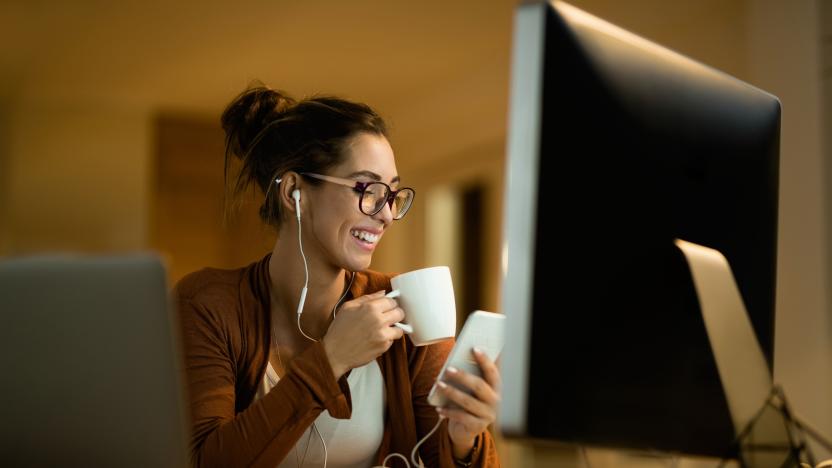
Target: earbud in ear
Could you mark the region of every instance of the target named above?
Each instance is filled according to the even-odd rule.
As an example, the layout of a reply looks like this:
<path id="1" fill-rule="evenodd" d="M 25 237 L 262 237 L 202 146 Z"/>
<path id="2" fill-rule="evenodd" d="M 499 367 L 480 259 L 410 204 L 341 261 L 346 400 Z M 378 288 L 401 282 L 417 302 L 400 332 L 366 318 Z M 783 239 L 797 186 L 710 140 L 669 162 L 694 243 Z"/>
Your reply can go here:
<path id="1" fill-rule="evenodd" d="M 299 203 L 300 199 L 300 191 L 299 189 L 295 189 L 292 193 L 292 197 L 295 201 L 296 213 L 297 218 L 300 219 L 300 207 Z"/>

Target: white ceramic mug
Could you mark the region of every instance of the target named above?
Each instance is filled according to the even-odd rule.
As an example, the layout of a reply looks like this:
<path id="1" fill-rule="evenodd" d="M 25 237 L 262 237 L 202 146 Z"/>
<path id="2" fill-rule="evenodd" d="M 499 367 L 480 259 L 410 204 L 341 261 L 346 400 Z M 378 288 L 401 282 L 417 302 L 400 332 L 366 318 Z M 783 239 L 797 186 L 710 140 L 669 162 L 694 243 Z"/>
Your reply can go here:
<path id="1" fill-rule="evenodd" d="M 392 278 L 391 283 L 393 290 L 386 296 L 396 299 L 405 313 L 405 321 L 395 325 L 407 332 L 415 346 L 423 346 L 454 337 L 456 329 L 456 315 L 454 291 L 449 268 L 445 266 L 438 266 L 413 271 L 401 274 Z"/>

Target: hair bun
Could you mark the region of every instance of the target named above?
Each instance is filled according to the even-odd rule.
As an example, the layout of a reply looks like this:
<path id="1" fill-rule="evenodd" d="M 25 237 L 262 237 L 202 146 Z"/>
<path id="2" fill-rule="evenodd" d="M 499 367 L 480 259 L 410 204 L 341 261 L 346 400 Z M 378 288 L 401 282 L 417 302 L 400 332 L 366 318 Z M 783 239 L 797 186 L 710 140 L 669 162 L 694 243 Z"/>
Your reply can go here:
<path id="1" fill-rule="evenodd" d="M 226 136 L 226 147 L 229 152 L 240 159 L 244 159 L 247 155 L 256 138 L 266 126 L 295 105 L 296 101 L 282 91 L 270 89 L 262 84 L 245 90 L 232 101 L 224 111 L 221 117 L 221 124 Z"/>

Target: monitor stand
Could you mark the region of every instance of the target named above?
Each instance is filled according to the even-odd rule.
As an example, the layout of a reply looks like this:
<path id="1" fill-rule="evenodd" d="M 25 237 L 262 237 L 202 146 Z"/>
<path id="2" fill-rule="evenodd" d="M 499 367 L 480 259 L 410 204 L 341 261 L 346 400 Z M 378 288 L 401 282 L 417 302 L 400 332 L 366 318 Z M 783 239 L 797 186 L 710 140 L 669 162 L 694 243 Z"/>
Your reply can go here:
<path id="1" fill-rule="evenodd" d="M 719 251 L 681 240 L 675 240 L 676 245 L 684 254 L 691 272 L 708 336 L 735 430 L 741 466 L 757 468 L 778 467 L 800 467 L 802 462 L 814 467 L 815 462 L 804 436 L 803 426 L 790 411 L 782 388 L 773 384 L 762 352 L 727 260 Z"/>
<path id="2" fill-rule="evenodd" d="M 723 460 L 656 453 L 648 454 L 604 448 L 576 446 L 569 444 L 513 443 L 507 458 L 519 466 L 538 468 L 553 466 L 565 466 L 585 468 L 638 468 L 667 467 L 668 463 L 678 468 L 710 468 L 716 466 L 723 468 L 769 468 L 832 467 L 832 461 L 827 460 L 817 465 L 806 441 L 806 433 L 832 453 L 832 445 L 821 434 L 799 419 L 791 412 L 782 389 L 773 383 L 761 348 L 757 340 L 727 259 L 719 251 L 677 239 L 674 243 L 684 254 L 692 276 L 701 311 L 735 431 L 739 460 Z"/>

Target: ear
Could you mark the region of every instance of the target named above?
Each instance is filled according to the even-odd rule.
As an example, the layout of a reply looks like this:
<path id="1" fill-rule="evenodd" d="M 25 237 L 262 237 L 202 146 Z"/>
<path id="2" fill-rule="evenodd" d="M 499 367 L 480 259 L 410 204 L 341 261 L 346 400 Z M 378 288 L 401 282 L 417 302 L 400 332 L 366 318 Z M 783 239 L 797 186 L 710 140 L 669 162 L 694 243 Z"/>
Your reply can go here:
<path id="1" fill-rule="evenodd" d="M 284 173 L 279 185 L 279 200 L 282 212 L 289 213 L 297 216 L 296 203 L 292 193 L 296 190 L 300 190 L 302 196 L 303 191 L 301 186 L 302 178 L 297 172 L 289 171 Z"/>

